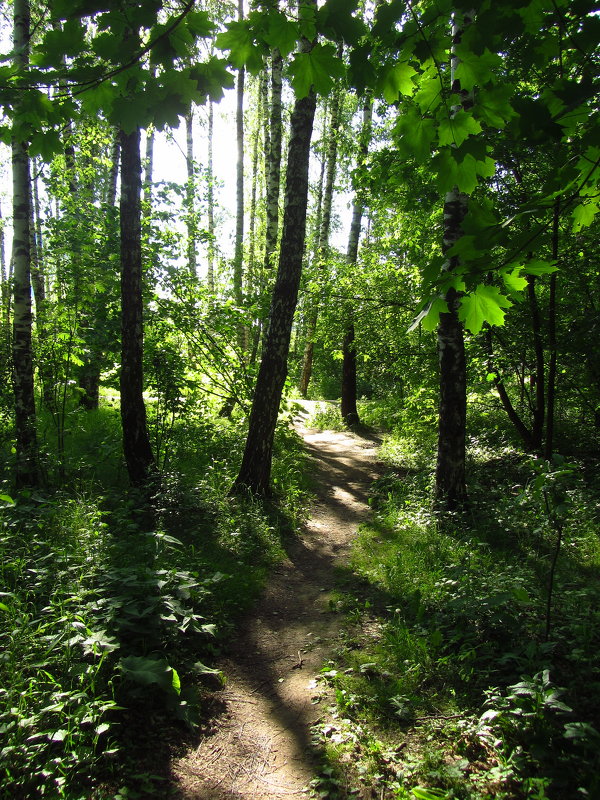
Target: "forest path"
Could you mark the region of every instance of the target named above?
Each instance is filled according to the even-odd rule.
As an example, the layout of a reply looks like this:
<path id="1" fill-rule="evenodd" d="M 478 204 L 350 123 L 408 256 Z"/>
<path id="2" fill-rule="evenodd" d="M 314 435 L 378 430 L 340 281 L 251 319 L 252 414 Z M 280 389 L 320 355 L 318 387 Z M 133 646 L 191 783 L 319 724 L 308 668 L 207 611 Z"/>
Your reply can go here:
<path id="1" fill-rule="evenodd" d="M 343 623 L 343 616 L 331 609 L 329 602 L 336 578 L 336 567 L 344 567 L 358 526 L 369 518 L 368 489 L 377 474 L 377 439 L 346 432 L 316 431 L 304 425 L 315 404 L 304 403 L 305 411 L 297 416 L 294 423 L 310 455 L 317 493 L 309 517 L 300 534 L 287 548 L 288 556 L 273 572 L 267 587 L 239 634 L 226 659 L 219 666 L 228 678 L 221 697 L 226 709 L 218 721 L 214 733 L 202 739 L 198 748 L 172 764 L 177 795 L 182 800 L 271 800 L 307 796 L 306 787 L 315 776 L 315 750 L 311 743 L 311 725 L 327 712 L 315 697 L 319 691 L 314 682 L 323 664 L 334 653 Z"/>

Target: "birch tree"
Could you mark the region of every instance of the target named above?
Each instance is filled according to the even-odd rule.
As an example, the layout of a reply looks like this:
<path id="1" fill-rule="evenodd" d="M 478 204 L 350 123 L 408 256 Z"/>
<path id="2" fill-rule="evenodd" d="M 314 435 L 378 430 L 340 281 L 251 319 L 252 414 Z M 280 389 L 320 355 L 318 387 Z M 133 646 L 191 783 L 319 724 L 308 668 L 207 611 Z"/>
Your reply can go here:
<path id="1" fill-rule="evenodd" d="M 39 477 L 37 451 L 36 418 L 32 348 L 31 215 L 30 163 L 27 142 L 23 140 L 23 133 L 16 120 L 13 126 L 12 149 L 13 203 L 13 343 L 12 347 L 15 407 L 16 461 L 16 482 L 19 487 L 37 485 Z M 14 0 L 14 64 L 17 71 L 26 72 L 29 62 L 30 20 L 30 9 L 28 0 Z M 19 106 L 17 105 L 15 117 L 18 121 Z"/>

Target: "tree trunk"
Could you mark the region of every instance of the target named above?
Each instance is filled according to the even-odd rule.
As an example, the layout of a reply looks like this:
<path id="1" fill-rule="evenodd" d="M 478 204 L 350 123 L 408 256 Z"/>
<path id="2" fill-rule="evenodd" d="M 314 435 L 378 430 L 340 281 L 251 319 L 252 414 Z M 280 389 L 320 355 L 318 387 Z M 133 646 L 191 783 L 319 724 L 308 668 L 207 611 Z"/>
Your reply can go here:
<path id="1" fill-rule="evenodd" d="M 449 312 L 441 314 L 437 333 L 438 345 L 440 391 L 435 495 L 437 504 L 449 511 L 463 506 L 467 499 L 465 467 L 466 444 L 466 369 L 463 329 L 458 317 L 459 297 L 455 289 L 450 289 L 446 296 Z M 447 252 L 462 235 L 462 222 L 466 215 L 468 196 L 454 187 L 445 197 L 443 224 L 443 253 Z M 453 113 L 470 108 L 473 102 L 472 94 L 461 92 L 460 82 L 455 77 L 458 61 L 454 50 L 460 43 L 464 29 L 471 21 L 466 13 L 461 24 L 454 20 L 452 29 L 451 84 L 453 94 L 462 95 L 462 103 L 453 108 Z M 454 256 L 446 262 L 445 269 L 449 271 L 458 266 L 458 259 Z"/>
<path id="2" fill-rule="evenodd" d="M 306 97 L 296 101 L 292 115 L 287 166 L 284 215 L 279 263 L 273 294 L 268 324 L 249 423 L 249 430 L 240 471 L 231 491 L 248 490 L 254 494 L 265 495 L 269 490 L 274 435 L 282 392 L 287 372 L 287 362 L 293 318 L 296 305 L 302 268 L 305 237 L 308 193 L 308 174 L 311 138 L 316 102 L 313 91 Z M 305 43 L 303 50 L 308 51 L 312 45 Z"/>
<path id="3" fill-rule="evenodd" d="M 186 166 L 187 172 L 186 195 L 187 230 L 187 254 L 189 275 L 197 280 L 197 256 L 196 252 L 197 244 L 197 228 L 195 212 L 195 175 L 194 152 L 193 129 L 193 110 L 191 106 L 189 111 L 185 118 L 186 126 Z"/>
<path id="4" fill-rule="evenodd" d="M 215 252 L 214 240 L 215 234 L 214 211 L 214 185 L 213 162 L 214 111 L 212 101 L 208 100 L 208 128 L 207 181 L 208 185 L 207 192 L 207 224 L 209 236 L 207 255 L 207 288 L 210 295 L 214 295 L 215 289 L 214 260 Z"/>
<path id="5" fill-rule="evenodd" d="M 550 460 L 553 452 L 554 438 L 555 404 L 557 365 L 556 314 L 556 301 L 557 279 L 556 273 L 552 273 L 550 277 L 550 286 L 548 316 L 548 342 L 550 354 L 548 369 L 547 400 L 546 413 L 546 431 L 544 455 L 546 459 Z M 560 198 L 556 198 L 553 214 L 552 243 L 552 257 L 555 262 L 558 258 L 559 242 Z"/>
<path id="6" fill-rule="evenodd" d="M 532 445 L 532 432 L 525 424 L 519 415 L 512 403 L 503 381 L 499 376 L 493 360 L 494 356 L 492 333 L 491 329 L 488 329 L 485 334 L 485 341 L 488 354 L 488 370 L 492 373 L 496 374 L 493 384 L 497 390 L 503 407 L 518 433 L 527 449 L 531 449 Z"/>
<path id="7" fill-rule="evenodd" d="M 153 125 L 150 125 L 146 131 L 145 167 L 144 171 L 143 190 L 143 196 L 145 207 L 144 212 L 146 217 L 150 217 L 151 211 L 153 188 L 154 147 L 155 139 L 155 130 Z"/>
<path id="8" fill-rule="evenodd" d="M 535 360 L 535 371 L 531 377 L 531 403 L 533 420 L 532 425 L 532 448 L 537 451 L 541 451 L 542 447 L 545 411 L 545 372 L 544 349 L 541 318 L 535 289 L 536 277 L 531 275 L 526 277 L 528 282 L 528 296 L 530 308 Z"/>
<path id="9" fill-rule="evenodd" d="M 350 427 L 358 425 L 360 422 L 357 406 L 357 374 L 355 340 L 355 330 L 353 322 L 348 322 L 345 329 L 342 348 L 343 356 L 341 402 L 341 416 L 346 425 Z"/>
<path id="10" fill-rule="evenodd" d="M 28 148 L 26 143 L 13 136 L 12 143 L 13 209 L 13 357 L 16 451 L 16 487 L 35 486 L 39 481 L 32 348 L 31 240 L 30 181 Z M 30 12 L 28 0 L 14 0 L 14 62 L 17 70 L 26 71 L 29 62 Z"/>
<path id="11" fill-rule="evenodd" d="M 146 411 L 143 396 L 143 313 L 142 286 L 141 233 L 141 209 L 140 205 L 141 183 L 140 133 L 137 128 L 133 133 L 121 132 L 121 191 L 120 214 L 121 248 L 122 356 L 120 383 L 124 453 L 129 477 L 132 485 L 144 485 L 156 470 L 146 423 Z"/>
<path id="12" fill-rule="evenodd" d="M 119 131 L 115 128 L 111 154 L 111 163 L 105 197 L 105 201 L 111 208 L 116 204 L 118 176 L 119 172 L 120 154 L 121 141 Z"/>
<path id="13" fill-rule="evenodd" d="M 342 350 L 343 357 L 341 395 L 341 416 L 347 426 L 354 426 L 360 424 L 360 420 L 357 407 L 357 366 L 355 336 L 355 331 L 352 308 L 348 307 L 346 317 L 348 321 L 344 332 Z M 358 261 L 358 251 L 363 211 L 363 204 L 359 197 L 355 196 L 349 235 L 347 254 L 347 264 L 355 269 Z M 372 98 L 367 96 L 363 109 L 363 119 L 360 137 L 359 156 L 360 160 L 364 162 L 368 153 L 369 142 L 372 124 Z"/>
<path id="14" fill-rule="evenodd" d="M 279 201 L 281 177 L 282 121 L 282 82 L 283 60 L 278 49 L 274 49 L 272 54 L 271 69 L 271 100 L 268 127 L 269 139 L 265 141 L 266 161 L 266 202 L 265 260 L 264 265 L 267 271 L 273 268 L 277 244 L 279 225 Z"/>
<path id="15" fill-rule="evenodd" d="M 237 154 L 236 183 L 236 221 L 235 244 L 233 272 L 233 290 L 235 303 L 241 308 L 243 301 L 243 248 L 244 226 L 244 95 L 245 71 L 243 67 L 238 70 L 237 85 L 236 128 Z M 238 0 L 238 20 L 243 19 L 243 0 Z M 244 343 L 244 333 L 241 328 L 238 332 L 239 343 L 242 348 Z"/>

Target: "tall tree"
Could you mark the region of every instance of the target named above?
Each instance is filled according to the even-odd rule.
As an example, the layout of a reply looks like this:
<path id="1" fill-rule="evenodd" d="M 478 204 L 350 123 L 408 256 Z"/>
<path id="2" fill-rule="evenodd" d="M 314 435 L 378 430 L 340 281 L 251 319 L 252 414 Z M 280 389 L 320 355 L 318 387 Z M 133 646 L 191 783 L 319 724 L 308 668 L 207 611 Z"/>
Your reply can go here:
<path id="1" fill-rule="evenodd" d="M 457 508 L 467 500 L 465 465 L 466 429 L 466 366 L 463 327 L 458 315 L 460 300 L 458 291 L 451 286 L 445 295 L 448 311 L 441 314 L 437 332 L 440 387 L 435 495 L 439 504 L 449 510 Z M 463 235 L 462 224 L 468 209 L 468 196 L 455 185 L 446 195 L 444 205 L 442 250 L 445 255 Z M 452 109 L 453 116 L 473 105 L 472 93 L 461 90 L 460 80 L 456 76 L 459 60 L 455 50 L 461 43 L 464 30 L 472 21 L 467 13 L 461 18 L 456 12 L 452 27 L 451 71 L 450 77 L 452 94 L 461 97 L 461 102 Z M 444 267 L 446 271 L 457 270 L 460 258 L 452 256 L 447 261 Z"/>
<path id="2" fill-rule="evenodd" d="M 249 422 L 249 429 L 241 466 L 232 491 L 247 490 L 255 494 L 267 494 L 269 490 L 274 435 L 281 398 L 287 372 L 287 362 L 293 318 L 297 300 L 303 260 L 307 211 L 310 146 L 317 97 L 311 87 L 307 95 L 296 100 L 291 119 L 286 178 L 284 215 L 278 269 L 272 296 L 269 318 Z M 313 45 L 304 39 L 301 52 L 309 53 Z"/>
<path id="3" fill-rule="evenodd" d="M 244 101 L 245 69 L 243 65 L 239 67 L 236 88 L 236 131 L 237 153 L 236 176 L 236 220 L 235 243 L 233 270 L 233 291 L 235 302 L 241 307 L 243 300 L 243 256 L 244 222 Z M 238 0 L 238 21 L 244 20 L 244 5 L 243 0 Z M 240 345 L 243 346 L 244 332 L 239 330 Z"/>
<path id="4" fill-rule="evenodd" d="M 13 197 L 13 365 L 15 409 L 16 455 L 16 481 L 18 486 L 37 485 L 39 477 L 37 453 L 36 416 L 35 406 L 32 343 L 31 230 L 31 196 L 29 152 L 23 131 L 16 120 L 13 126 L 12 147 Z M 25 74 L 29 63 L 30 22 L 30 9 L 28 0 L 14 0 L 14 62 L 16 70 Z M 20 109 L 18 104 L 15 112 L 17 120 Z"/>
<path id="5" fill-rule="evenodd" d="M 186 193 L 186 205 L 187 251 L 188 268 L 190 276 L 197 277 L 197 256 L 196 252 L 197 244 L 197 229 L 195 209 L 195 200 L 196 188 L 194 150 L 193 124 L 194 120 L 193 109 L 191 105 L 189 111 L 185 116 L 186 134 L 186 168 L 187 172 Z"/>
<path id="6" fill-rule="evenodd" d="M 143 320 L 141 233 L 141 176 L 140 131 L 137 127 L 132 133 L 121 131 L 121 198 L 120 202 L 121 264 L 122 351 L 120 380 L 121 412 L 124 452 L 129 477 L 133 485 L 144 485 L 156 468 L 147 428 L 146 410 L 143 395 Z"/>
<path id="7" fill-rule="evenodd" d="M 283 60 L 280 51 L 276 47 L 271 54 L 271 86 L 268 122 L 268 141 L 265 135 L 266 181 L 266 196 L 265 203 L 266 217 L 265 240 L 265 269 L 269 270 L 273 268 L 279 230 L 279 202 L 281 178 L 282 122 L 282 82 Z"/>
<path id="8" fill-rule="evenodd" d="M 342 351 L 341 414 L 343 420 L 348 426 L 356 425 L 360 422 L 357 405 L 357 371 L 356 360 L 355 327 L 352 307 L 348 306 L 346 317 L 346 325 L 343 338 Z M 347 264 L 355 270 L 358 260 L 358 251 L 364 204 L 358 191 L 354 197 L 347 252 Z M 363 109 L 363 118 L 360 138 L 359 157 L 359 162 L 363 163 L 367 158 L 372 125 L 372 99 L 370 95 L 366 97 Z"/>
<path id="9" fill-rule="evenodd" d="M 213 295 L 215 291 L 215 275 L 214 271 L 215 253 L 215 231 L 214 208 L 215 204 L 214 197 L 213 142 L 214 130 L 214 114 L 213 103 L 210 98 L 208 102 L 207 153 L 207 221 L 208 237 L 207 260 L 207 288 L 210 295 Z"/>

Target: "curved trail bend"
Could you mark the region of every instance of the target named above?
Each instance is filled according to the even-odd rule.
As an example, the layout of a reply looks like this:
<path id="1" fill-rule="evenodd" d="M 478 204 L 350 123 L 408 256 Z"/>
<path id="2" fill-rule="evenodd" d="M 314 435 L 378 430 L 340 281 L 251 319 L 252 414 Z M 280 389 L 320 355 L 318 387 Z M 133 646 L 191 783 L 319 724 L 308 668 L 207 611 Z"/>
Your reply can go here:
<path id="1" fill-rule="evenodd" d="M 325 711 L 316 701 L 315 677 L 335 648 L 343 620 L 330 608 L 329 599 L 335 580 L 335 567 L 345 564 L 351 542 L 360 523 L 368 520 L 367 492 L 377 473 L 377 441 L 346 432 L 316 431 L 305 427 L 307 412 L 296 417 L 295 424 L 312 459 L 317 495 L 301 536 L 290 545 L 287 558 L 274 571 L 260 601 L 235 642 L 227 658 L 220 666 L 228 680 L 221 696 L 226 708 L 213 735 L 205 737 L 197 748 L 173 764 L 177 796 L 183 800 L 271 800 L 306 796 L 306 787 L 315 776 L 310 727 Z"/>

